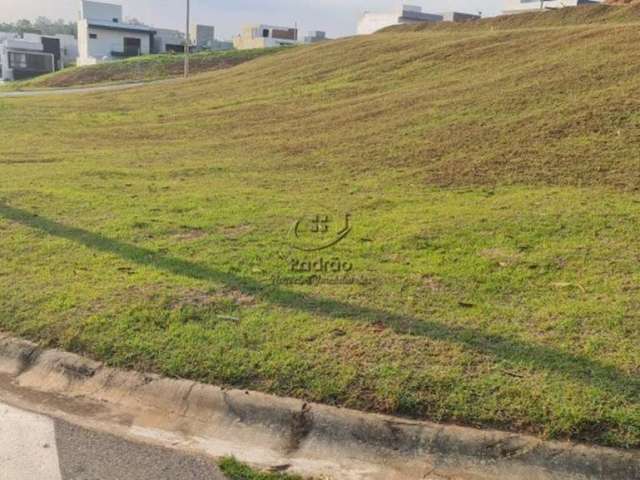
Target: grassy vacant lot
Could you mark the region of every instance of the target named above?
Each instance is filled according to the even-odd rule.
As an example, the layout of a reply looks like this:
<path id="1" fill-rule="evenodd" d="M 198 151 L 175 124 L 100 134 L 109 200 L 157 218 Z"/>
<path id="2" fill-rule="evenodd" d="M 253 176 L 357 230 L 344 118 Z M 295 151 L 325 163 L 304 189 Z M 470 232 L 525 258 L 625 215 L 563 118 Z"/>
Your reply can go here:
<path id="1" fill-rule="evenodd" d="M 163 54 L 129 58 L 125 60 L 105 63 L 92 66 L 74 67 L 26 81 L 7 84 L 6 89 L 66 87 L 115 82 L 150 81 L 170 78 L 182 75 L 184 70 L 184 54 Z M 191 55 L 190 64 L 192 74 L 229 68 L 265 55 L 277 53 L 280 49 L 255 49 L 253 50 L 213 52 L 204 52 Z"/>
<path id="2" fill-rule="evenodd" d="M 185 82 L 118 93 L 0 100 L 0 328 L 123 366 L 362 409 L 477 426 L 490 426 L 622 447 L 640 447 L 640 48 L 640 27 L 629 23 L 499 29 L 465 26 L 418 32 L 394 31 L 283 52 Z M 352 214 L 353 234 L 329 250 L 310 254 L 292 249 L 291 225 L 303 215 L 330 214 L 339 219 L 344 211 Z M 297 285 L 310 274 L 291 272 L 291 262 L 323 259 L 353 264 L 349 273 L 323 273 L 321 285 Z"/>

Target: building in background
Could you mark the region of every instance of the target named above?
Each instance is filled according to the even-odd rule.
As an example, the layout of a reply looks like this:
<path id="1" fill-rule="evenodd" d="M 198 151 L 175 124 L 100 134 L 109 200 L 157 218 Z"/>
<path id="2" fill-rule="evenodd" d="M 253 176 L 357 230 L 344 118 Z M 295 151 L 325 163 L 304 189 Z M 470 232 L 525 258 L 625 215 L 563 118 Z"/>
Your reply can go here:
<path id="1" fill-rule="evenodd" d="M 311 31 L 307 33 L 307 34 L 304 38 L 304 43 L 315 43 L 322 42 L 328 40 L 326 36 L 326 32 L 322 31 Z"/>
<path id="2" fill-rule="evenodd" d="M 1 42 L 7 39 L 11 39 L 18 38 L 18 34 L 17 34 L 14 32 L 6 32 L 0 31 L 0 42 Z"/>
<path id="3" fill-rule="evenodd" d="M 77 39 L 73 35 L 63 34 L 56 34 L 55 37 L 59 39 L 61 48 L 62 58 L 64 62 L 64 67 L 76 64 L 77 59 L 78 55 L 78 44 Z"/>
<path id="4" fill-rule="evenodd" d="M 64 34 L 44 35 L 37 33 L 23 33 L 22 38 L 27 41 L 37 43 L 42 43 L 46 51 L 54 54 L 55 60 L 56 70 L 75 64 L 78 56 L 78 50 L 77 41 L 73 35 Z"/>
<path id="5" fill-rule="evenodd" d="M 458 23 L 462 22 L 478 20 L 481 19 L 481 15 L 477 14 L 473 14 L 454 11 L 450 12 L 446 12 L 440 13 L 438 14 L 442 16 L 442 22 L 454 22 Z"/>
<path id="6" fill-rule="evenodd" d="M 202 25 L 194 26 L 193 35 L 190 47 L 190 52 L 199 51 L 215 51 L 232 50 L 234 47 L 232 42 L 226 42 L 218 40 L 213 37 L 215 31 L 214 27 L 206 26 L 203 31 Z M 154 38 L 152 53 L 184 53 L 186 35 L 180 31 L 174 30 L 157 28 Z"/>
<path id="7" fill-rule="evenodd" d="M 602 2 L 591 0 L 540 0 L 505 0 L 504 10 L 503 14 L 511 14 L 543 10 L 552 9 L 556 9 L 568 7 L 575 7 L 581 5 L 596 4 Z"/>
<path id="8" fill-rule="evenodd" d="M 119 5 L 80 0 L 80 18 L 78 22 L 78 65 L 90 65 L 104 61 L 148 54 L 152 52 L 154 41 L 155 30 L 148 26 L 123 22 L 122 7 Z"/>
<path id="9" fill-rule="evenodd" d="M 0 42 L 9 39 L 20 39 L 27 42 L 43 44 L 45 51 L 49 51 L 49 53 L 54 53 L 56 60 L 56 69 L 60 69 L 75 64 L 78 53 L 77 40 L 73 35 L 67 34 L 43 34 L 37 31 L 26 31 L 22 33 L 10 32 L 0 32 Z"/>
<path id="10" fill-rule="evenodd" d="M 0 81 L 10 81 L 27 79 L 35 77 L 43 74 L 50 73 L 56 70 L 56 51 L 53 49 L 57 42 L 39 41 L 31 41 L 19 38 L 17 34 L 0 34 Z M 58 41 L 57 54 L 59 58 L 61 54 Z"/>
<path id="11" fill-rule="evenodd" d="M 358 23 L 357 32 L 359 35 L 372 34 L 384 28 L 395 25 L 425 23 L 431 22 L 433 23 L 447 21 L 466 21 L 480 19 L 479 15 L 458 12 L 438 13 L 424 13 L 421 6 L 403 5 L 400 9 L 396 11 L 388 13 L 383 13 L 365 12 L 360 19 Z"/>
<path id="12" fill-rule="evenodd" d="M 184 53 L 186 36 L 185 34 L 177 30 L 169 29 L 156 28 L 153 42 L 152 53 Z"/>
<path id="13" fill-rule="evenodd" d="M 395 25 L 404 24 L 428 22 L 438 22 L 442 21 L 441 15 L 422 13 L 422 7 L 407 5 L 403 5 L 401 9 L 388 13 L 365 12 L 358 22 L 357 31 L 358 35 L 372 34 L 384 28 Z"/>
<path id="14" fill-rule="evenodd" d="M 234 47 L 239 50 L 259 48 L 266 48 L 298 44 L 298 32 L 297 28 L 283 27 L 268 25 L 253 25 L 244 27 L 242 31 L 238 36 L 234 37 Z"/>
<path id="15" fill-rule="evenodd" d="M 215 26 L 197 24 L 192 27 L 192 35 L 193 42 L 197 50 L 208 50 L 213 49 L 214 43 L 216 42 L 215 35 Z"/>
<path id="16" fill-rule="evenodd" d="M 230 41 L 226 41 L 214 39 L 214 40 L 209 50 L 214 51 L 224 51 L 233 50 L 234 48 L 234 43 Z"/>

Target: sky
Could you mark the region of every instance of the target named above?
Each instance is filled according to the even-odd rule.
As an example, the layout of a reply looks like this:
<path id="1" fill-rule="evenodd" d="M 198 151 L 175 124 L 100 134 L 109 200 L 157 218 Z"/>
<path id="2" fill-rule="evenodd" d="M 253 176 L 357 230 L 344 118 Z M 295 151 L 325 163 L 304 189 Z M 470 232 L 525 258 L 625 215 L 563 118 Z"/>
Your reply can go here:
<path id="1" fill-rule="evenodd" d="M 229 39 L 238 32 L 244 24 L 262 23 L 289 26 L 297 25 L 301 31 L 322 30 L 333 38 L 355 34 L 358 17 L 365 11 L 390 11 L 403 2 L 396 0 L 191 0 L 193 23 L 215 25 L 218 38 Z M 158 28 L 171 28 L 184 30 L 185 0 L 104 0 L 108 3 L 123 4 L 125 17 L 132 17 Z M 77 20 L 79 0 L 0 0 L 0 21 L 14 21 L 20 18 L 33 19 L 38 16 L 45 16 L 54 19 Z M 485 16 L 496 15 L 500 10 L 504 0 L 411 0 L 404 3 L 419 5 L 426 11 L 434 13 L 453 10 L 475 13 L 482 11 Z"/>

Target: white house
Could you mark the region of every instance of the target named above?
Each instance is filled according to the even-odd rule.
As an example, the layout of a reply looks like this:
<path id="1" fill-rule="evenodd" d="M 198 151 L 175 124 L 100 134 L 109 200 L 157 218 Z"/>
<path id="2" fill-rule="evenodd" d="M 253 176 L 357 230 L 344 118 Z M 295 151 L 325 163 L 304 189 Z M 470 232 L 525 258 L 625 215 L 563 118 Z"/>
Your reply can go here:
<path id="1" fill-rule="evenodd" d="M 62 56 L 65 66 L 68 65 L 75 64 L 77 60 L 78 54 L 78 44 L 77 40 L 73 35 L 63 34 L 56 34 L 55 37 L 59 39 L 60 43 Z"/>
<path id="2" fill-rule="evenodd" d="M 386 13 L 365 12 L 361 17 L 358 23 L 357 32 L 360 35 L 372 34 L 384 28 L 395 25 L 450 21 L 458 22 L 471 20 L 480 18 L 480 16 L 471 14 L 458 12 L 436 13 L 426 13 L 422 11 L 422 7 L 410 5 L 402 5 L 398 10 Z"/>
<path id="3" fill-rule="evenodd" d="M 551 9 L 556 9 L 568 7 L 574 7 L 579 5 L 594 4 L 601 3 L 593 0 L 505 0 L 504 14 L 510 14 Z"/>
<path id="4" fill-rule="evenodd" d="M 409 5 L 402 5 L 399 9 L 394 11 L 385 13 L 365 12 L 358 22 L 357 31 L 358 35 L 372 34 L 384 28 L 395 25 L 428 22 L 438 22 L 442 21 L 442 16 L 435 14 L 431 14 L 422 12 L 422 7 Z"/>
<path id="5" fill-rule="evenodd" d="M 56 68 L 61 69 L 75 63 L 78 56 L 78 47 L 76 38 L 72 35 L 65 34 L 45 35 L 34 33 L 23 33 L 22 38 L 27 41 L 37 43 L 42 43 L 45 47 L 45 51 L 49 51 L 50 53 L 54 53 L 56 60 Z"/>
<path id="6" fill-rule="evenodd" d="M 17 33 L 13 32 L 6 32 L 0 31 L 0 42 L 1 42 L 7 39 L 11 39 L 18 38 L 19 36 Z"/>
<path id="7" fill-rule="evenodd" d="M 152 53 L 155 32 L 153 28 L 143 25 L 127 23 L 123 22 L 123 13 L 120 5 L 81 0 L 80 5 L 80 18 L 78 22 L 78 65 L 89 65 L 111 60 Z"/>
<path id="8" fill-rule="evenodd" d="M 0 37 L 0 81 L 9 81 L 26 79 L 55 71 L 56 67 L 56 58 L 54 53 L 46 50 L 45 45 L 42 41 L 38 42 L 30 41 L 20 38 L 14 34 L 2 34 Z M 46 47 L 50 47 L 49 43 Z"/>
<path id="9" fill-rule="evenodd" d="M 283 27 L 268 25 L 254 25 L 250 26 L 246 26 L 238 36 L 234 37 L 234 47 L 239 50 L 261 48 L 266 48 L 290 45 L 294 45 L 298 43 L 298 32 L 297 28 Z"/>

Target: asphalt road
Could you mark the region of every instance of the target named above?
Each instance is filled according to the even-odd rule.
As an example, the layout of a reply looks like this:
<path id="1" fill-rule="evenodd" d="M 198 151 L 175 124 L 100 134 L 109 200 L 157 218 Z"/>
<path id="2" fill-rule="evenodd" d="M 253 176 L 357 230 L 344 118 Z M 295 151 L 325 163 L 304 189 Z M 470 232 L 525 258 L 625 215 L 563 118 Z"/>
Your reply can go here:
<path id="1" fill-rule="evenodd" d="M 0 480 L 226 480 L 213 461 L 209 459 L 133 442 L 111 435 L 95 432 L 74 426 L 63 421 L 25 411 L 0 402 Z"/>

